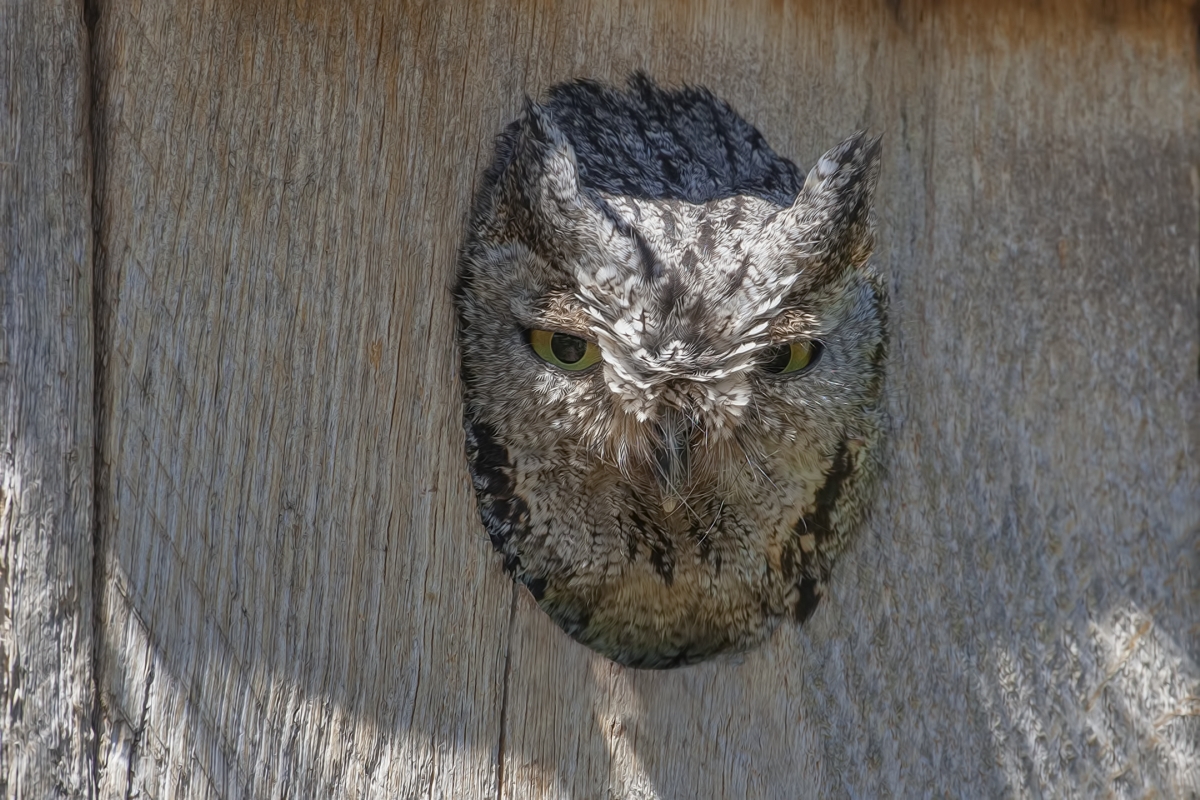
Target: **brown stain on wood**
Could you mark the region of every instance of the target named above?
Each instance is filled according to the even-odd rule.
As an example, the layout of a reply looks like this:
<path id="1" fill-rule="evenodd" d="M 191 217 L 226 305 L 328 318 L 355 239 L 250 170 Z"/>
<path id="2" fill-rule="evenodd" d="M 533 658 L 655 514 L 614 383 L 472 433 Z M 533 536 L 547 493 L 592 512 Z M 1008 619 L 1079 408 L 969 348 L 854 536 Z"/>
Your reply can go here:
<path id="1" fill-rule="evenodd" d="M 1194 67 L 1200 71 L 1200 2 L 1194 2 L 1191 6 L 1191 21 L 1192 25 L 1191 30 L 1194 40 L 1195 62 Z"/>

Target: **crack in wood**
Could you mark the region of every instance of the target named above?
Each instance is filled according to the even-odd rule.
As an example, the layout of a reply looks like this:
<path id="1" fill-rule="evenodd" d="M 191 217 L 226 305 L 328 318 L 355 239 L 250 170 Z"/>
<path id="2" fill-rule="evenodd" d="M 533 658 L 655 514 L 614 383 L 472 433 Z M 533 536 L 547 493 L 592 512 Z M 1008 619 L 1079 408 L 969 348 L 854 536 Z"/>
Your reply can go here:
<path id="1" fill-rule="evenodd" d="M 503 800 L 504 786 L 504 773 L 506 750 L 507 716 L 511 671 L 511 661 L 519 587 L 514 583 L 512 589 L 509 620 L 505 653 L 500 713 L 500 729 L 497 753 L 497 800 Z"/>

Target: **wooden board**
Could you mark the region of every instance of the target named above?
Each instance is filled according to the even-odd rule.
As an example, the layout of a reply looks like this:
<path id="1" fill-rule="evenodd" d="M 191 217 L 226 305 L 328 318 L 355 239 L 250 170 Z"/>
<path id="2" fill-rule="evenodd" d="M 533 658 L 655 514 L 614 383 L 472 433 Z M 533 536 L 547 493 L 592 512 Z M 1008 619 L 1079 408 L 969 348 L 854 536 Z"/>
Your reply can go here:
<path id="1" fill-rule="evenodd" d="M 79 3 L 43 0 L 0 4 L 0 599 L 0 797 L 45 798 L 90 796 L 95 792 L 95 696 L 92 669 L 94 655 L 93 526 L 95 431 L 94 390 L 92 172 L 89 128 L 87 35 Z"/>
<path id="2" fill-rule="evenodd" d="M 681 797 L 1187 795 L 1200 793 L 1200 594 L 1197 590 L 1200 230 L 1200 104 L 1195 19 L 1183 3 L 874 3 L 320 3 L 157 3 L 105 2 L 96 33 L 104 330 L 100 452 L 110 471 L 98 499 L 102 596 L 97 665 L 103 703 L 99 782 L 102 797 Z M 744 659 L 661 674 L 621 670 L 568 640 L 506 579 L 481 530 L 464 470 L 449 286 L 465 213 L 494 136 L 529 95 L 574 75 L 616 80 L 641 67 L 663 81 L 708 84 L 803 166 L 858 126 L 886 134 L 878 261 L 894 293 L 890 478 L 870 529 L 836 573 L 831 599 L 803 631 L 787 630 Z"/>

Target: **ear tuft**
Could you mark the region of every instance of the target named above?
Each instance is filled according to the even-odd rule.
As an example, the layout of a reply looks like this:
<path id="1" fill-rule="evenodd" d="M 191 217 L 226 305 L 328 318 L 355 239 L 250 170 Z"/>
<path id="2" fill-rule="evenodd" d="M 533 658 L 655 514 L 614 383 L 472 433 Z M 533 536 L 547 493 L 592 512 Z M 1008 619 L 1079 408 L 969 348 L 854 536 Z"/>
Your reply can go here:
<path id="1" fill-rule="evenodd" d="M 573 147 L 545 109 L 528 101 L 517 147 L 517 160 L 523 162 L 524 179 L 543 195 L 545 199 L 553 202 L 563 209 L 575 206 L 579 199 L 578 165 Z"/>
<path id="2" fill-rule="evenodd" d="M 574 148 L 545 109 L 527 100 L 524 113 L 509 132 L 511 157 L 500 179 L 500 187 L 506 205 L 522 210 L 533 218 L 548 221 L 577 212 L 581 204 L 578 170 Z"/>
<path id="3" fill-rule="evenodd" d="M 554 267 L 572 262 L 579 253 L 594 245 L 612 225 L 582 185 L 574 147 L 547 108 L 527 100 L 522 116 L 508 128 L 498 143 L 500 158 L 497 166 L 495 190 L 489 194 L 490 209 L 483 213 L 500 223 L 500 238 L 519 240 Z"/>
<path id="4" fill-rule="evenodd" d="M 861 266 L 870 255 L 874 240 L 872 229 L 872 201 L 880 170 L 881 137 L 870 137 L 863 131 L 858 131 L 825 153 L 810 170 L 794 203 L 780 219 L 794 245 L 804 276 L 797 286 L 810 286 L 833 277 L 848 268 Z"/>
<path id="5" fill-rule="evenodd" d="M 864 193 L 869 200 L 878 179 L 882 137 L 868 137 L 865 131 L 859 130 L 825 153 L 808 173 L 801 194 L 813 197 L 828 193 L 855 194 Z"/>

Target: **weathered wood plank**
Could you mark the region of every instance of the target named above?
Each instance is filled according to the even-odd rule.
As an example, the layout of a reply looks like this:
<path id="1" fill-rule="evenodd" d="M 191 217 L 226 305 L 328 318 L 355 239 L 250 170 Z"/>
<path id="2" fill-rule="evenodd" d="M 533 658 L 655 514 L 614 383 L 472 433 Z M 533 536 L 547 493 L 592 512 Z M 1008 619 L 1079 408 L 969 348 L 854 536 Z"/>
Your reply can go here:
<path id="1" fill-rule="evenodd" d="M 488 558 L 461 463 L 448 285 L 464 185 L 444 172 L 448 160 L 467 162 L 470 142 L 489 136 L 491 120 L 473 120 L 476 136 L 438 141 L 437 128 L 451 111 L 437 61 L 446 39 L 468 33 L 461 25 L 435 26 L 434 10 L 393 21 L 376 9 L 314 8 L 309 19 L 254 4 L 112 4 L 106 7 L 96 38 L 106 87 L 99 101 L 105 133 L 106 303 L 111 314 L 104 450 L 112 465 L 111 492 L 102 502 L 106 585 L 101 673 L 107 708 L 102 795 L 248 797 L 389 794 L 464 797 L 494 795 L 504 655 L 513 588 Z"/>
<path id="2" fill-rule="evenodd" d="M 0 796 L 33 799 L 93 796 L 95 787 L 93 648 L 94 610 L 92 574 L 94 458 L 92 248 L 92 177 L 88 113 L 87 34 L 78 2 L 0 3 L 0 589 L 4 593 L 0 625 Z"/>
<path id="3" fill-rule="evenodd" d="M 99 678 L 105 699 L 102 795 L 168 797 L 310 796 L 495 797 L 1097 794 L 1189 796 L 1197 787 L 1200 616 L 1196 543 L 1200 470 L 1188 431 L 1199 419 L 1200 103 L 1194 21 L 1182 3 L 1043 3 L 1038 10 L 945 4 L 470 3 L 106 3 L 97 38 L 100 70 L 107 337 L 102 451 L 113 472 L 100 502 L 105 580 Z M 886 132 L 880 260 L 895 293 L 892 476 L 870 532 L 836 575 L 832 597 L 804 631 L 787 631 L 745 660 L 661 674 L 620 670 L 567 640 L 503 577 L 478 524 L 463 468 L 448 287 L 465 212 L 493 135 L 520 107 L 522 96 L 577 74 L 615 80 L 640 67 L 667 81 L 703 82 L 734 103 L 782 151 L 804 163 L 860 125 Z"/>

